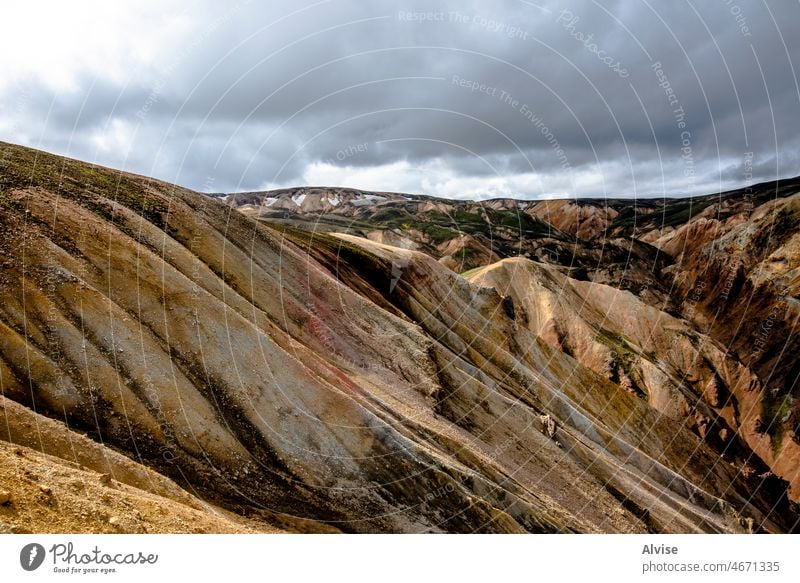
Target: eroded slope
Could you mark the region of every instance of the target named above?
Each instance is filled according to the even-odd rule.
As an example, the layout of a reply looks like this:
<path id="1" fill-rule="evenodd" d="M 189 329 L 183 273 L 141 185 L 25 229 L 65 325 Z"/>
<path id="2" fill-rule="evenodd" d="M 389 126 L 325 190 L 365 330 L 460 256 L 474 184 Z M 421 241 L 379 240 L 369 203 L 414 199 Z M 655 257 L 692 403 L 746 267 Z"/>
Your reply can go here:
<path id="1" fill-rule="evenodd" d="M 496 293 L 471 284 L 425 254 L 359 239 L 283 235 L 240 214 L 223 204 L 178 187 L 90 166 L 5 144 L 0 150 L 2 253 L 0 264 L 0 381 L 4 397 L 86 434 L 87 439 L 113 447 L 231 513 L 291 529 L 396 532 L 616 532 L 639 531 L 689 532 L 786 531 L 797 521 L 781 486 L 746 477 L 689 430 L 544 341 L 520 323 L 513 307 Z"/>

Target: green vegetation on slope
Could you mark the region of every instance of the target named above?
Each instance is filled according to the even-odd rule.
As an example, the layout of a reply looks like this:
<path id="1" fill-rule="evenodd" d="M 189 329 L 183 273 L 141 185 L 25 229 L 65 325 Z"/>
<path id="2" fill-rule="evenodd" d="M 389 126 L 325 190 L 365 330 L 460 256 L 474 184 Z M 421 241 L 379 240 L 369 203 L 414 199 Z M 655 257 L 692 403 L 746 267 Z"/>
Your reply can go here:
<path id="1" fill-rule="evenodd" d="M 109 220 L 113 219 L 113 210 L 105 201 L 112 200 L 127 207 L 157 225 L 163 226 L 166 206 L 160 198 L 145 191 L 141 182 L 123 173 L 95 166 L 24 147 L 0 142 L 0 189 L 5 190 L 13 188 L 40 188 L 51 191 L 76 202 Z"/>

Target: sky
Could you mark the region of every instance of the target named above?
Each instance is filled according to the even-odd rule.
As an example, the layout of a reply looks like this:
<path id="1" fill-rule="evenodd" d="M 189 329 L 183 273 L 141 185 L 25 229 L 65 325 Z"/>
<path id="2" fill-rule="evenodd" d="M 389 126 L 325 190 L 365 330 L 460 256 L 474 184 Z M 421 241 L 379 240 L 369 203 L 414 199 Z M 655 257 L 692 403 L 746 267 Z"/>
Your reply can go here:
<path id="1" fill-rule="evenodd" d="M 761 181 L 800 175 L 800 3 L 733 0 L 460 1 L 284 1 L 180 2 L 172 0 L 120 2 L 27 0 L 3 2 L 0 15 L 0 139 L 172 182 L 204 192 L 240 192 L 301 185 L 354 187 L 369 190 L 421 193 L 457 199 L 585 197 L 655 197 L 706 194 Z"/>

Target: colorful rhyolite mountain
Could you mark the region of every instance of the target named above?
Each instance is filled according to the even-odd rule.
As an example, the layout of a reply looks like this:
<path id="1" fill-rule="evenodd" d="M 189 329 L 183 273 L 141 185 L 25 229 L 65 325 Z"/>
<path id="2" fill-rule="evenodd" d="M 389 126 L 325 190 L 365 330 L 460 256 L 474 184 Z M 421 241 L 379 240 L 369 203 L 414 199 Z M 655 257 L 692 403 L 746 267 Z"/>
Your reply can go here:
<path id="1" fill-rule="evenodd" d="M 406 195 L 317 188 L 210 197 L 180 187 L 7 144 L 0 144 L 0 530 L 14 532 L 788 532 L 797 528 L 800 470 L 797 387 L 800 186 L 792 180 L 699 199 L 655 201 L 458 202 Z"/>

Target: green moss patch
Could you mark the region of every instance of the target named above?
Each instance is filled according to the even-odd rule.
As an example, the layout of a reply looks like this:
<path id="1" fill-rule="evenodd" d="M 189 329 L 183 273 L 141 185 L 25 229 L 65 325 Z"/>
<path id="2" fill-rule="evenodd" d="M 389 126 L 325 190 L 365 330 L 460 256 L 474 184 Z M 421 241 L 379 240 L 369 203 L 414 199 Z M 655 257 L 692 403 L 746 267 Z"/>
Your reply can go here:
<path id="1" fill-rule="evenodd" d="M 784 421 L 788 419 L 791 414 L 793 404 L 793 400 L 789 395 L 779 396 L 773 395 L 770 391 L 766 391 L 763 403 L 762 413 L 767 434 L 770 435 L 773 451 L 776 455 L 781 447 L 784 435 Z"/>

